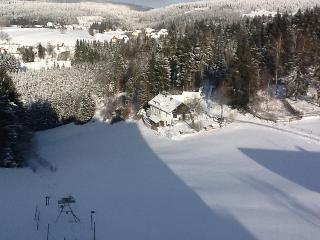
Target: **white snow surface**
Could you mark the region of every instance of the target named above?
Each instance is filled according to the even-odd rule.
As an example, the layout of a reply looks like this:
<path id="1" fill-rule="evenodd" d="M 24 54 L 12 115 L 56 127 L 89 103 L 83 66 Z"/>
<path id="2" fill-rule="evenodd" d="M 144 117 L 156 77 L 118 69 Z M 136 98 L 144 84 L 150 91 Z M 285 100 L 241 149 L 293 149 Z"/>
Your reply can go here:
<path id="1" fill-rule="evenodd" d="M 58 29 L 40 28 L 3 28 L 3 32 L 8 33 L 11 39 L 10 41 L 19 44 L 26 46 L 33 46 L 39 43 L 45 45 L 49 42 L 52 44 L 59 44 L 63 43 L 69 46 L 74 46 L 77 39 L 90 40 L 92 38 L 89 34 L 87 30 L 64 30 L 62 31 Z"/>
<path id="2" fill-rule="evenodd" d="M 263 10 L 258 10 L 254 11 L 249 12 L 251 13 L 243 14 L 243 16 L 248 17 L 255 18 L 253 17 L 260 16 L 270 16 L 270 14 L 273 18 L 277 13 L 278 12 Z"/>
<path id="3" fill-rule="evenodd" d="M 93 233 L 90 229 L 90 211 L 95 209 L 96 239 L 131 240 L 171 240 L 183 239 L 198 240 L 227 239 L 248 240 L 252 239 L 265 240 L 318 240 L 320 235 L 320 141 L 317 137 L 320 122 L 320 118 L 316 118 L 288 124 L 273 124 L 262 121 L 252 121 L 248 117 L 247 121 L 239 120 L 218 131 L 202 133 L 177 141 L 157 136 L 139 122 L 130 122 L 111 125 L 95 122 L 80 126 L 68 125 L 36 134 L 37 148 L 40 162 L 32 161 L 33 166 L 39 166 L 35 173 L 30 168 L 20 169 L 0 169 L 0 226 L 1 240 L 38 240 L 46 239 L 46 225 L 50 224 L 49 239 L 93 239 Z M 70 215 L 63 214 L 57 223 L 55 221 L 58 214 L 57 200 L 70 194 L 77 200 L 74 209 L 81 222 L 76 224 L 70 221 Z M 36 232 L 36 224 L 33 219 L 36 205 L 40 212 L 40 230 Z M 51 196 L 49 207 L 45 206 L 45 195 Z"/>
<path id="4" fill-rule="evenodd" d="M 110 42 L 113 37 L 120 39 L 128 40 L 128 38 L 124 31 L 121 30 L 106 32 L 102 34 L 98 33 L 94 37 L 89 34 L 87 30 L 72 30 L 64 29 L 66 30 L 43 28 L 27 28 L 9 27 L 7 28 L 3 28 L 2 31 L 7 33 L 10 37 L 10 42 L 22 45 L 23 46 L 34 46 L 40 43 L 45 46 L 49 42 L 54 45 L 59 44 L 64 44 L 68 46 L 75 46 L 77 40 L 96 41 L 102 42 L 106 41 Z"/>

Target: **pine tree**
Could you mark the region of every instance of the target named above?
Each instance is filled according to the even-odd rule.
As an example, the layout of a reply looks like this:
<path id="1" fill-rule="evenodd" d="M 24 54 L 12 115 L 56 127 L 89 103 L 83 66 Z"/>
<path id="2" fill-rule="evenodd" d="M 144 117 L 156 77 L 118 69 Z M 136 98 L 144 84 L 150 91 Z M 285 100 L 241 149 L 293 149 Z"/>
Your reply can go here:
<path id="1" fill-rule="evenodd" d="M 257 65 L 256 61 L 253 56 L 250 47 L 249 47 L 246 35 L 242 35 L 239 40 L 237 47 L 236 56 L 232 65 L 228 76 L 224 84 L 224 90 L 232 105 L 239 108 L 246 108 L 250 101 L 256 93 L 257 89 L 256 85 L 257 69 Z"/>
<path id="2" fill-rule="evenodd" d="M 29 46 L 31 47 L 23 47 L 19 49 L 19 50 L 22 55 L 22 60 L 25 62 L 34 62 L 35 54 L 33 50 L 33 47 Z"/>
<path id="3" fill-rule="evenodd" d="M 76 111 L 75 118 L 76 122 L 82 124 L 87 122 L 91 120 L 94 115 L 95 111 L 95 103 L 93 99 L 90 94 L 91 93 L 86 93 L 77 99 L 76 98 L 77 109 L 77 113 Z"/>
<path id="4" fill-rule="evenodd" d="M 40 42 L 37 47 L 38 49 L 38 56 L 40 59 L 44 59 L 45 57 L 45 52 L 46 50 L 41 44 Z"/>

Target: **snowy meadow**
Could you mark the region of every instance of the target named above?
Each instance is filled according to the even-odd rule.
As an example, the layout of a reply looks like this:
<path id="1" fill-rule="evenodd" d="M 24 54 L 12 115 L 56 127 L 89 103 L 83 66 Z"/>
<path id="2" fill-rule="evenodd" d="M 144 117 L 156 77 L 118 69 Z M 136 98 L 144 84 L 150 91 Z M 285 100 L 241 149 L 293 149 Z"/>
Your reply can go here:
<path id="1" fill-rule="evenodd" d="M 179 141 L 175 141 L 157 136 L 140 122 L 120 123 L 112 126 L 94 122 L 79 126 L 73 124 L 37 133 L 36 136 L 38 156 L 31 159 L 32 169 L 0 169 L 1 205 L 0 232 L 3 239 L 45 239 L 47 232 L 47 224 L 50 224 L 49 239 L 89 239 L 93 237 L 90 220 L 90 211 L 95 211 L 94 218 L 96 225 L 96 239 L 267 239 L 318 239 L 320 220 L 319 210 L 320 190 L 318 170 L 320 166 L 320 137 L 317 127 L 320 123 L 318 118 L 303 121 L 305 129 L 296 130 L 299 123 L 292 123 L 288 125 L 250 121 L 246 123 L 235 123 L 217 132 L 202 133 Z M 58 220 L 58 199 L 71 195 L 77 200 L 72 209 L 80 220 L 77 224 L 71 214 L 62 214 Z M 39 222 L 34 216 L 36 207 L 41 216 Z M 50 206 L 45 205 L 45 196 L 50 196 Z"/>
<path id="2" fill-rule="evenodd" d="M 264 1 L 252 0 L 219 0 L 177 4 L 155 9 L 147 9 L 131 5 L 74 1 L 69 4 L 49 0 L 29 1 L 10 0 L 0 3 L 0 240 L 198 240 L 319 240 L 320 232 L 320 16 L 319 0 Z"/>

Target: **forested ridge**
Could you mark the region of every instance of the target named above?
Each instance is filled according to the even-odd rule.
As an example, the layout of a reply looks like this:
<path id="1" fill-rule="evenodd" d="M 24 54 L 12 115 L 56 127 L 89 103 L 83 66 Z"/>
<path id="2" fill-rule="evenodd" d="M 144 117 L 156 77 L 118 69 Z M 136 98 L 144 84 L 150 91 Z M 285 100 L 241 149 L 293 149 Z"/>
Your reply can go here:
<path id="1" fill-rule="evenodd" d="M 152 9 L 147 11 L 127 5 L 116 4 L 111 2 L 103 3 L 100 1 L 85 1 L 80 3 L 77 1 L 69 1 L 61 3 L 57 3 L 45 0 L 32 1 L 18 0 L 6 0 L 0 2 L 0 25 L 6 25 L 15 24 L 28 26 L 37 25 L 44 25 L 49 21 L 63 25 L 68 24 L 78 24 L 77 17 L 82 16 L 92 16 L 92 15 L 104 17 L 106 21 L 113 21 L 119 23 L 123 29 L 134 29 L 146 27 L 155 27 L 160 24 L 167 24 L 173 21 L 179 24 L 190 23 L 208 18 L 217 20 L 222 19 L 229 22 L 240 20 L 243 14 L 261 10 L 269 12 L 275 12 L 278 10 L 282 13 L 286 12 L 290 13 L 294 13 L 299 9 L 303 10 L 317 6 L 320 2 L 317 0 L 270 0 L 266 1 L 254 0 L 210 0 L 176 4 L 160 8 Z"/>

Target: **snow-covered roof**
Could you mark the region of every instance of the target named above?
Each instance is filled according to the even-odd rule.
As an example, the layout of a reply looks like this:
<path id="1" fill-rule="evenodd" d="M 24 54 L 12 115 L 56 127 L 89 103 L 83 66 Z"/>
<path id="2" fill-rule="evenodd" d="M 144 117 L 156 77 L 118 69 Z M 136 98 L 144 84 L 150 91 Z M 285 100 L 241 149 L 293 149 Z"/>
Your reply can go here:
<path id="1" fill-rule="evenodd" d="M 200 99 L 201 97 L 201 93 L 199 92 L 189 92 L 185 91 L 180 95 L 174 95 L 170 96 L 177 100 L 184 103 L 189 100 L 192 99 Z"/>
<path id="2" fill-rule="evenodd" d="M 106 41 L 110 42 L 112 39 L 125 40 L 126 43 L 129 39 L 127 35 L 125 35 L 125 32 L 121 30 L 122 31 L 113 31 L 101 33 L 97 33 L 93 38 L 94 40 L 99 41 Z"/>
<path id="3" fill-rule="evenodd" d="M 155 29 L 151 28 L 146 28 L 145 31 L 146 33 L 150 33 L 155 32 Z"/>
<path id="4" fill-rule="evenodd" d="M 149 37 L 154 38 L 152 39 L 157 39 L 161 37 L 162 36 L 167 36 L 168 34 L 168 30 L 166 29 L 162 29 L 158 32 L 153 31 L 149 31 L 147 32 L 146 30 L 146 36 Z"/>
<path id="5" fill-rule="evenodd" d="M 152 106 L 153 106 L 165 112 L 170 113 L 176 109 L 176 108 L 182 104 L 182 102 L 176 99 L 174 99 L 171 95 L 167 95 L 159 94 L 158 95 L 153 98 L 153 99 L 149 101 L 149 105 Z"/>
<path id="6" fill-rule="evenodd" d="M 166 29 L 162 29 L 157 33 L 160 35 L 168 35 L 168 30 Z"/>

